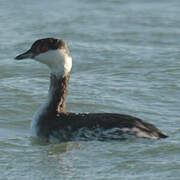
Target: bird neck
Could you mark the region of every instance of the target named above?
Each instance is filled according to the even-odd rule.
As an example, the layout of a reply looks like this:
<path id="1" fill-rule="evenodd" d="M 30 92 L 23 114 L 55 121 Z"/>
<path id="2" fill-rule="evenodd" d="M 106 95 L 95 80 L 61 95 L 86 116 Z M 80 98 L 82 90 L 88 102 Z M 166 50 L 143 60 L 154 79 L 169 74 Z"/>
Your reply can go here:
<path id="1" fill-rule="evenodd" d="M 65 76 L 58 76 L 54 74 L 51 74 L 50 77 L 50 84 L 48 96 L 48 107 L 50 111 L 57 114 L 61 113 L 66 112 L 66 101 L 68 90 L 68 86 L 70 75 L 70 73 L 69 73 Z"/>

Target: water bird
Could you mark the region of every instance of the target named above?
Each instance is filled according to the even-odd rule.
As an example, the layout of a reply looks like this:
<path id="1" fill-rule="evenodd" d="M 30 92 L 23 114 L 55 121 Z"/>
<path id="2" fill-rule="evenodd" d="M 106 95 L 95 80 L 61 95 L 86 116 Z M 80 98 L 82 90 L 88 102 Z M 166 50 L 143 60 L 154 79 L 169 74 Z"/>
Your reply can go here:
<path id="1" fill-rule="evenodd" d="M 131 136 L 144 138 L 157 139 L 169 137 L 164 132 L 160 130 L 152 124 L 138 118 L 128 115 L 113 113 L 78 113 L 68 112 L 66 109 L 66 99 L 68 91 L 68 86 L 72 64 L 72 58 L 69 51 L 66 41 L 60 39 L 54 38 L 43 38 L 45 39 L 40 39 L 34 42 L 29 50 L 15 57 L 16 60 L 20 60 L 30 58 L 47 65 L 50 69 L 50 83 L 47 100 L 40 108 L 35 114 L 33 119 L 31 125 L 32 136 L 48 141 L 54 138 L 60 141 L 69 141 L 77 138 L 81 138 L 84 140 L 89 140 L 94 137 L 99 140 L 110 139 L 121 139 L 122 134 L 127 134 Z"/>

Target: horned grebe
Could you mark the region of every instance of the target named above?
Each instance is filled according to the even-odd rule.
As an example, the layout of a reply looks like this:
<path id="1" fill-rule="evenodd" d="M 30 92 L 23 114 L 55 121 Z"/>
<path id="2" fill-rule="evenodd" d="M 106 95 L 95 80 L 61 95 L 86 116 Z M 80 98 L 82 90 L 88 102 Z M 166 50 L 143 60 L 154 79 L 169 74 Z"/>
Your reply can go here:
<path id="1" fill-rule="evenodd" d="M 30 49 L 26 52 L 22 54 L 17 56 L 15 59 L 19 60 L 29 58 L 33 59 L 47 65 L 50 69 L 50 84 L 47 101 L 43 104 L 39 111 L 35 114 L 34 118 L 31 124 L 32 135 L 41 139 L 44 139 L 48 141 L 53 137 L 62 141 L 66 141 L 76 139 L 77 136 L 86 140 L 89 140 L 93 136 L 100 140 L 107 139 L 121 139 L 121 135 L 125 133 L 139 137 L 155 139 L 164 138 L 168 137 L 165 133 L 160 130 L 153 125 L 138 118 L 127 115 L 118 114 L 112 113 L 75 113 L 67 112 L 65 108 L 66 104 L 66 100 L 68 88 L 68 84 L 71 70 L 72 66 L 72 59 L 66 43 L 64 40 L 53 38 L 46 38 L 35 41 Z M 108 136 L 103 132 L 109 132 Z M 91 137 L 87 135 L 90 133 Z"/>

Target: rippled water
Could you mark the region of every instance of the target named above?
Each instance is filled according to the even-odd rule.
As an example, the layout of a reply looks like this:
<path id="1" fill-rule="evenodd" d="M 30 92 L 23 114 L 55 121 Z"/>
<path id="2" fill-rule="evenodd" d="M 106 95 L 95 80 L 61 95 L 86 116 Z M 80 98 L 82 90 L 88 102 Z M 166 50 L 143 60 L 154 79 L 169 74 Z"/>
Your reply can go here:
<path id="1" fill-rule="evenodd" d="M 131 1 L 119 0 L 100 1 L 94 0 L 46 1 L 0 0 L 0 32 L 1 36 L 0 53 L 0 161 L 0 179 L 4 180 L 25 179 L 41 180 L 48 179 L 114 179 L 176 179 L 180 179 L 180 130 L 179 126 L 180 118 L 180 35 L 180 23 L 179 19 L 180 11 L 180 1 L 162 0 L 157 1 L 135 0 Z M 157 141 L 142 139 L 131 139 L 124 141 L 114 141 L 102 142 L 96 141 L 86 142 L 80 141 L 55 144 L 45 144 L 31 140 L 29 132 L 29 125 L 34 113 L 46 98 L 49 79 L 48 68 L 31 60 L 18 62 L 12 59 L 17 55 L 27 49 L 35 40 L 46 37 L 57 37 L 67 40 L 73 59 L 73 68 L 70 83 L 67 108 L 74 112 L 112 112 L 130 114 L 147 120 L 166 132 L 171 137 Z"/>

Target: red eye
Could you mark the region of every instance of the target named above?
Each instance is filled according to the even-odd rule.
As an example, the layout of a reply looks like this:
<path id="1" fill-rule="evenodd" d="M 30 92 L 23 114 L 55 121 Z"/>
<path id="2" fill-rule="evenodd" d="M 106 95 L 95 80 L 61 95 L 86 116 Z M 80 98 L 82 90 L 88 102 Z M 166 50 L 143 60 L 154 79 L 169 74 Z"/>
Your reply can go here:
<path id="1" fill-rule="evenodd" d="M 45 52 L 49 49 L 47 47 L 42 47 L 41 52 Z"/>

